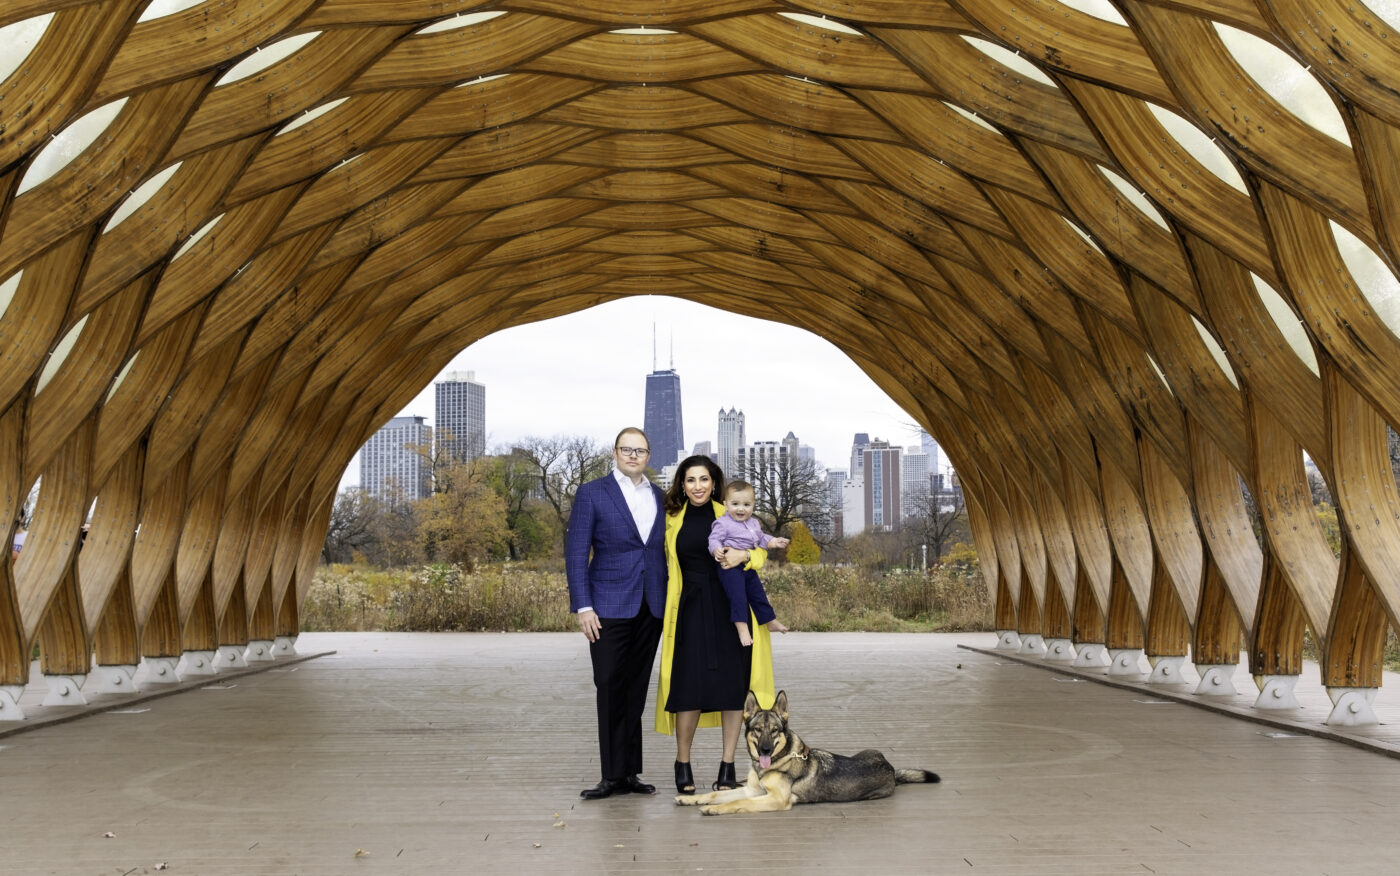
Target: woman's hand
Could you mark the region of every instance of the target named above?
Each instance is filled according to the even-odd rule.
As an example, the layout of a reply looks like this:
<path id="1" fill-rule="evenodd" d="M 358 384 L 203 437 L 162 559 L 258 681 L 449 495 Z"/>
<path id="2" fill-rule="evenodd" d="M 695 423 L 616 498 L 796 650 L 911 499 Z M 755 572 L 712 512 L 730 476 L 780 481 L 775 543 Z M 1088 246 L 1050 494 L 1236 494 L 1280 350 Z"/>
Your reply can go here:
<path id="1" fill-rule="evenodd" d="M 720 560 L 721 565 L 726 569 L 731 569 L 749 562 L 749 552 L 745 550 L 737 549 L 729 547 L 724 547 L 721 552 L 723 557 Z"/>

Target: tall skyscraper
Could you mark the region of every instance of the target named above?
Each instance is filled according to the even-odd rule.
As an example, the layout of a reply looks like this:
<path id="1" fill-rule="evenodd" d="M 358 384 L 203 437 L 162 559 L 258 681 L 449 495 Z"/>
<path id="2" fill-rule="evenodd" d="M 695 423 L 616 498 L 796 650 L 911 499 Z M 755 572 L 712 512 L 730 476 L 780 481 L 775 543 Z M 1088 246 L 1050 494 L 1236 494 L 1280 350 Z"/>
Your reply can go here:
<path id="1" fill-rule="evenodd" d="M 717 461 L 726 477 L 735 476 L 739 449 L 747 444 L 744 412 L 731 407 L 729 411 L 720 408 L 718 416 Z"/>
<path id="2" fill-rule="evenodd" d="M 858 479 L 852 480 L 848 479 L 842 482 L 842 512 L 838 536 L 844 538 L 858 535 L 866 531 L 866 500 L 863 480 Z"/>
<path id="3" fill-rule="evenodd" d="M 442 458 L 462 462 L 482 457 L 485 452 L 485 386 L 475 381 L 475 371 L 445 373 L 435 385 L 435 420 L 439 454 Z"/>
<path id="4" fill-rule="evenodd" d="M 869 443 L 863 454 L 865 525 L 869 528 L 887 530 L 897 529 L 901 519 L 901 447 L 890 447 L 888 442 L 877 439 Z"/>
<path id="5" fill-rule="evenodd" d="M 431 447 L 433 431 L 422 416 L 394 417 L 374 434 L 360 450 L 360 481 L 363 490 L 392 504 L 426 498 L 432 491 L 431 463 L 427 451 Z"/>
<path id="6" fill-rule="evenodd" d="M 901 484 L 902 516 L 906 518 L 913 517 L 926 516 L 926 500 L 930 493 L 929 457 L 920 446 L 908 446 L 901 460 Z"/>
<path id="7" fill-rule="evenodd" d="M 842 538 L 844 525 L 844 487 L 848 481 L 847 472 L 843 470 L 827 470 L 826 477 L 827 500 L 832 510 L 831 515 L 824 521 L 812 527 L 813 534 L 823 538 Z"/>
<path id="8" fill-rule="evenodd" d="M 650 466 L 658 471 L 665 466 L 677 463 L 684 453 L 684 445 L 680 377 L 673 368 L 653 372 L 647 376 L 645 404 L 644 429 L 650 441 L 651 447 Z"/>
<path id="9" fill-rule="evenodd" d="M 928 469 L 931 488 L 935 493 L 940 493 L 947 489 L 946 479 L 944 469 L 944 459 L 937 441 L 925 431 L 921 429 L 920 434 L 921 448 L 928 457 Z"/>
<path id="10" fill-rule="evenodd" d="M 704 456 L 714 460 L 715 456 L 711 441 L 702 441 L 697 443 L 692 447 L 691 455 Z"/>
<path id="11" fill-rule="evenodd" d="M 850 480 L 862 480 L 864 475 L 864 452 L 870 443 L 869 433 L 855 433 L 851 453 L 851 462 L 849 472 Z"/>

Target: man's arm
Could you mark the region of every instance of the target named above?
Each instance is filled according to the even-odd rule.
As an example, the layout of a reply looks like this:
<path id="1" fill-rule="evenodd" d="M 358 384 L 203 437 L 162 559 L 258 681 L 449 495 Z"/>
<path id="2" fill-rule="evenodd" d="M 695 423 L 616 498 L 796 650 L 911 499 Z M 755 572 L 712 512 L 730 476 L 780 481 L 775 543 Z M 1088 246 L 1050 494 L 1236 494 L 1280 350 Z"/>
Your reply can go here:
<path id="1" fill-rule="evenodd" d="M 590 642 L 596 641 L 601 625 L 597 615 L 593 609 L 594 601 L 588 571 L 596 514 L 592 498 L 592 491 L 585 485 L 578 492 L 571 510 L 565 536 L 565 557 L 566 575 L 570 596 L 570 610 L 577 612 L 580 628 Z"/>

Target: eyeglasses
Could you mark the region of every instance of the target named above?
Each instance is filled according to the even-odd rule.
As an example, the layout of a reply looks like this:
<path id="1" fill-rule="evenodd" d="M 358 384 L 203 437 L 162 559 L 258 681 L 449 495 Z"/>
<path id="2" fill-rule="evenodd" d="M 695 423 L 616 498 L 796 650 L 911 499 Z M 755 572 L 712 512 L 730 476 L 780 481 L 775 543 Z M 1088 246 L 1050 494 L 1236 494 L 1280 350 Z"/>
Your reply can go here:
<path id="1" fill-rule="evenodd" d="M 650 452 L 648 448 L 616 446 L 617 452 L 626 457 L 631 457 L 648 456 Z"/>

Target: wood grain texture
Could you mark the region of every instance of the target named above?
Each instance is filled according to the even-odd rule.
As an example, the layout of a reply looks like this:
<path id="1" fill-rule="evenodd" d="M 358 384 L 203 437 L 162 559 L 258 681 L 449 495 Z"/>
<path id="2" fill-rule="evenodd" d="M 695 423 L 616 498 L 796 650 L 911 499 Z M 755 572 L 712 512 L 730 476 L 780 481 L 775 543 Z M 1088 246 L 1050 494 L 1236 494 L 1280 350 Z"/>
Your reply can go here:
<path id="1" fill-rule="evenodd" d="M 812 330 L 829 340 L 936 438 L 959 470 L 974 539 L 1002 627 L 1179 652 L 1183 642 L 1221 659 L 1246 634 L 1256 670 L 1297 671 L 1304 627 L 1329 651 L 1328 678 L 1363 679 L 1377 637 L 1400 616 L 1400 506 L 1386 456 L 1385 430 L 1400 421 L 1400 322 L 1391 312 L 1400 241 L 1398 34 L 1363 6 L 1336 0 L 1121 0 L 1121 24 L 1048 3 L 821 0 L 411 2 L 232 0 L 144 20 L 133 0 L 17 0 L 0 11 L 0 26 L 54 13 L 0 89 L 0 503 L 7 531 L 41 475 L 38 509 L 19 562 L 0 571 L 0 682 L 24 681 L 27 650 L 49 616 L 53 654 L 94 633 L 104 654 L 173 656 L 183 647 L 294 632 L 346 461 L 465 346 L 494 332 L 635 295 L 668 294 Z M 1321 131 L 1259 81 L 1228 27 L 1274 46 L 1287 76 L 1311 78 L 1345 125 L 1345 140 Z M 1304 472 L 1305 452 L 1334 491 L 1344 540 L 1339 559 L 1325 543 Z M 1349 235 L 1382 267 L 1353 274 Z M 78 553 L 73 536 L 96 502 L 87 545 Z M 1247 498 L 1258 504 L 1263 544 L 1256 540 Z"/>

